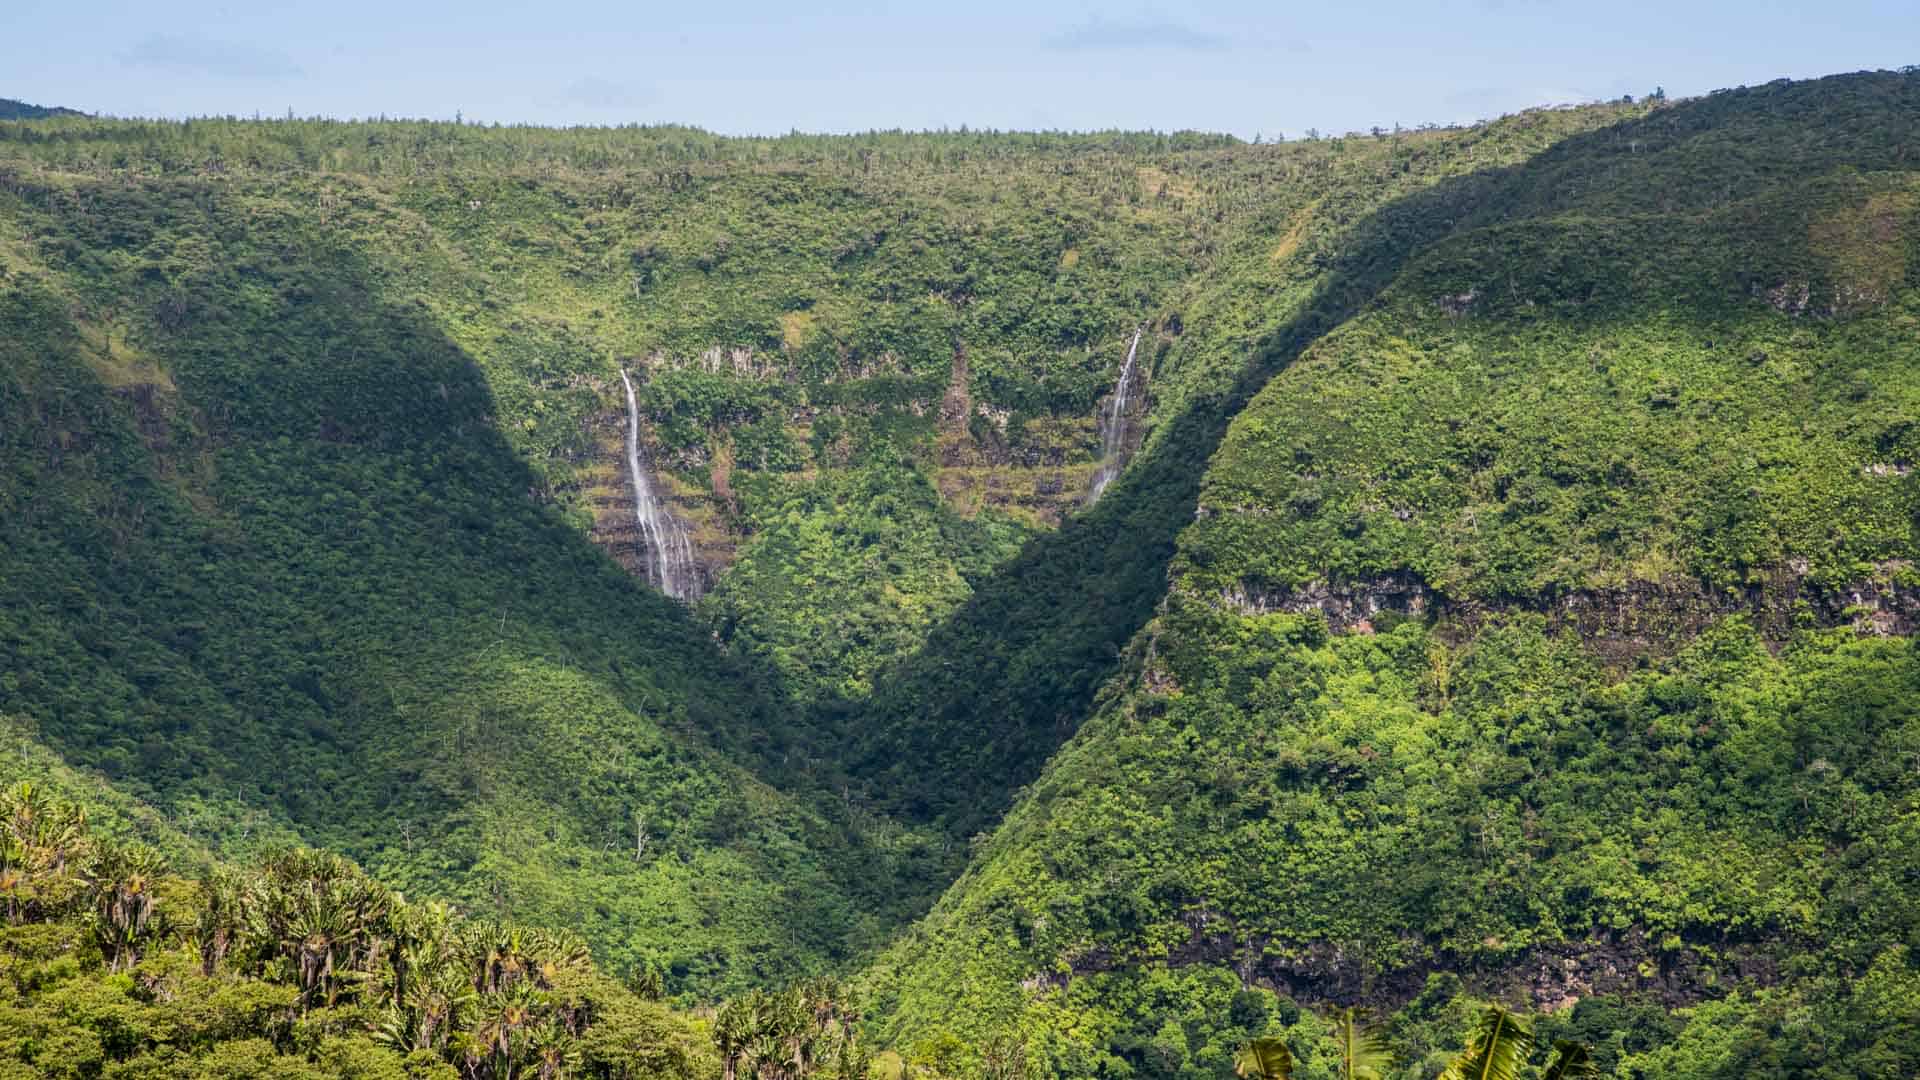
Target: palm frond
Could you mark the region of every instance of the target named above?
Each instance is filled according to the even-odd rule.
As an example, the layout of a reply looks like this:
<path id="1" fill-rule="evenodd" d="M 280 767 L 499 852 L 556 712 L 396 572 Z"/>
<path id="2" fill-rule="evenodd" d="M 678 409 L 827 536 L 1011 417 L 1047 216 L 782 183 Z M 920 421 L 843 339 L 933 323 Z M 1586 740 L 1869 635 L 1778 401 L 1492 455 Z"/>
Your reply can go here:
<path id="1" fill-rule="evenodd" d="M 1476 1022 L 1465 1049 L 1448 1067 L 1441 1080 L 1515 1080 L 1532 1044 L 1532 1031 L 1523 1019 L 1496 1004 L 1487 1008 Z"/>
<path id="2" fill-rule="evenodd" d="M 1289 1048 L 1281 1039 L 1273 1037 L 1253 1039 L 1242 1049 L 1236 1061 L 1235 1075 L 1252 1080 L 1281 1080 L 1292 1075 L 1294 1064 Z"/>
<path id="3" fill-rule="evenodd" d="M 1366 1010 L 1350 1007 L 1336 1015 L 1336 1037 L 1340 1047 L 1342 1080 L 1379 1080 L 1392 1063 L 1392 1057 L 1387 1045 L 1384 1033 L 1378 1026 L 1368 1023 Z"/>
<path id="4" fill-rule="evenodd" d="M 1552 1057 L 1542 1075 L 1542 1080 L 1597 1080 L 1600 1072 L 1589 1047 L 1569 1040 L 1555 1041 Z"/>

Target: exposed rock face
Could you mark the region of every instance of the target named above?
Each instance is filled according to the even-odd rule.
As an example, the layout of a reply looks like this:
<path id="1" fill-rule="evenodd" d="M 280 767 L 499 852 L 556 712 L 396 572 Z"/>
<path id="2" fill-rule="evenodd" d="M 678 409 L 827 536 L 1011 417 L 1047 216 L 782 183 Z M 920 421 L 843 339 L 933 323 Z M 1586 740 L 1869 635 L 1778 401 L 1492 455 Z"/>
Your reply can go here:
<path id="1" fill-rule="evenodd" d="M 1293 590 L 1272 590 L 1247 583 L 1223 593 L 1221 599 L 1232 609 L 1243 614 L 1260 615 L 1281 612 L 1299 614 L 1317 610 L 1325 616 L 1330 627 L 1339 632 L 1372 632 L 1374 619 L 1386 612 L 1418 617 L 1435 608 L 1435 595 L 1413 572 L 1403 571 L 1360 581 L 1317 581 Z"/>
<path id="2" fill-rule="evenodd" d="M 973 398 L 965 345 L 956 345 L 949 381 L 940 397 L 902 403 L 913 414 L 936 418 L 933 478 L 937 490 L 955 510 L 968 514 L 989 508 L 1023 517 L 1040 526 L 1056 526 L 1076 509 L 1094 468 L 1095 422 L 1093 417 L 1033 417 L 1013 426 L 1009 412 Z M 658 466 L 652 473 L 663 506 L 687 531 L 698 581 L 688 592 L 696 596 L 709 590 L 732 561 L 742 539 L 733 487 L 738 477 L 730 430 L 709 432 L 711 448 L 697 444 L 672 454 L 658 445 L 643 445 L 642 457 Z M 584 499 L 594 518 L 589 538 L 637 576 L 654 580 L 648 541 L 639 526 L 624 444 L 628 420 L 617 381 L 591 384 L 608 405 L 588 422 L 589 454 L 577 462 Z M 781 377 L 750 351 L 710 349 L 690 363 L 712 371 L 754 378 Z M 809 434 L 817 420 L 854 406 L 817 407 L 801 405 L 787 417 L 787 428 L 796 445 L 811 445 Z M 840 468 L 852 464 L 848 448 L 828 444 L 814 468 Z M 639 361 L 637 370 L 652 371 L 671 366 L 670 360 L 655 355 Z M 688 486 L 687 475 L 706 473 L 708 487 Z"/>
<path id="3" fill-rule="evenodd" d="M 1920 628 L 1920 579 L 1906 560 L 1893 560 L 1876 567 L 1872 576 L 1837 587 L 1813 582 L 1803 562 L 1778 568 L 1765 582 L 1738 591 L 1710 590 L 1697 581 L 1678 579 L 1520 599 L 1504 604 L 1454 600 L 1434 591 L 1409 570 L 1364 580 L 1318 581 L 1293 589 L 1268 589 L 1247 582 L 1220 595 L 1226 606 L 1243 614 L 1320 612 L 1335 633 L 1371 633 L 1382 614 L 1415 617 L 1434 616 L 1471 625 L 1502 609 L 1544 613 L 1553 629 L 1577 632 L 1600 657 L 1613 660 L 1666 653 L 1721 619 L 1734 614 L 1748 614 L 1768 640 L 1784 640 L 1806 617 L 1823 626 L 1851 625 L 1864 635 L 1910 635 Z"/>
<path id="4" fill-rule="evenodd" d="M 1304 1005 L 1361 1005 L 1395 1010 L 1415 998 L 1433 973 L 1456 973 L 1471 992 L 1500 998 L 1524 994 L 1536 1009 L 1550 1011 L 1568 1007 L 1586 997 L 1627 993 L 1651 994 L 1671 1009 L 1718 996 L 1735 983 L 1764 986 L 1778 982 L 1781 943 L 1762 939 L 1658 943 L 1637 927 L 1619 933 L 1597 928 L 1586 938 L 1526 949 L 1490 962 L 1437 953 L 1383 973 L 1331 943 L 1315 943 L 1300 950 L 1277 948 L 1270 939 L 1235 935 L 1225 917 L 1198 910 L 1185 916 L 1190 938 L 1161 957 L 1169 966 L 1206 965 L 1234 970 L 1245 985 L 1265 988 Z M 1022 983 L 1031 992 L 1066 989 L 1072 979 L 1121 968 L 1148 958 L 1120 958 L 1101 948 L 1068 959 L 1065 971 L 1039 973 Z M 1419 954 L 1420 942 L 1409 939 L 1409 952 Z"/>
<path id="5" fill-rule="evenodd" d="M 624 409 L 611 409 L 592 418 L 590 435 L 596 452 L 581 468 L 583 493 L 593 518 L 588 537 L 631 573 L 645 581 L 653 581 L 651 544 L 641 529 L 635 493 L 626 462 L 627 415 Z M 685 524 L 692 554 L 690 593 L 699 596 L 711 588 L 720 571 L 733 560 L 734 542 L 721 513 L 722 497 L 687 493 L 666 471 L 656 470 L 652 478 L 658 486 L 657 496 L 668 511 Z"/>
<path id="6" fill-rule="evenodd" d="M 1470 313 L 1479 295 L 1477 290 L 1470 289 L 1463 293 L 1438 297 L 1434 303 L 1447 315 L 1454 318 L 1460 318 Z"/>

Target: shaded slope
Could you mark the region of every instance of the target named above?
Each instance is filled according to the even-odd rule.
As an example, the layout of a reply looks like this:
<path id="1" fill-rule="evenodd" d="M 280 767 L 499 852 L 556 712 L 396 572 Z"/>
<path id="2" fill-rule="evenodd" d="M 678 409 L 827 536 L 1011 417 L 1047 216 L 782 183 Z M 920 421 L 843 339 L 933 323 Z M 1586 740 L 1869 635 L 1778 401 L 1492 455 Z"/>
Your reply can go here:
<path id="1" fill-rule="evenodd" d="M 1916 221 L 1911 200 L 1920 78 L 1876 75 L 1772 86 L 1694 101 L 1563 143 L 1528 163 L 1396 202 L 1354 234 L 1418 238 L 1431 246 L 1347 249 L 1386 288 L 1337 327 L 1325 323 L 1231 424 L 1178 542 L 1166 607 L 1135 641 L 1096 714 L 1051 763 L 930 916 L 871 975 L 883 1028 L 908 1046 L 1015 1031 L 1040 1072 L 1061 1075 L 1224 1074 L 1238 1040 L 1270 1030 L 1319 1055 L 1327 1033 L 1279 999 L 1406 1006 L 1393 1029 L 1401 1052 L 1417 1061 L 1439 1010 L 1462 988 L 1560 1008 L 1587 997 L 1670 1006 L 1745 989 L 1706 1021 L 1751 1039 L 1752 1055 L 1687 1028 L 1661 1056 L 1671 1075 L 1716 1075 L 1742 1061 L 1842 1061 L 1847 1047 L 1914 1064 L 1881 1030 L 1902 1014 L 1872 979 L 1910 986 L 1917 789 L 1908 761 L 1920 731 L 1914 700 L 1915 523 Z M 1820 1049 L 1766 1031 L 1776 1008 L 1804 1009 Z"/>
<path id="2" fill-rule="evenodd" d="M 1159 324 L 1163 336 L 1148 389 L 1155 399 L 1152 428 L 1138 457 L 1095 507 L 1054 534 L 1041 537 L 978 588 L 974 597 L 887 680 L 874 700 L 842 721 L 860 742 L 852 770 L 877 785 L 875 794 L 911 817 L 944 819 L 948 829 L 965 836 L 992 823 L 1015 788 L 1031 779 L 1091 708 L 1095 691 L 1115 671 L 1121 648 L 1146 621 L 1163 595 L 1177 533 L 1192 520 L 1205 468 L 1228 424 L 1256 390 L 1314 340 L 1363 309 L 1411 253 L 1454 230 L 1516 186 L 1527 191 L 1554 180 L 1496 166 L 1518 160 L 1636 109 L 1601 108 L 1528 113 L 1477 130 L 1323 147 L 1202 281 Z"/>
<path id="3" fill-rule="evenodd" d="M 580 928 L 618 969 L 643 959 L 662 964 L 677 987 L 704 992 L 808 970 L 839 954 L 860 915 L 834 880 L 864 881 L 845 835 L 713 753 L 704 732 L 774 723 L 757 683 L 721 655 L 681 608 L 636 584 L 530 493 L 536 483 L 496 430 L 489 391 L 470 360 L 409 306 L 386 298 L 379 274 L 297 216 L 266 217 L 204 185 L 101 185 L 84 180 L 16 190 L 15 209 L 36 235 L 10 235 L 3 315 L 5 449 L 4 710 L 36 720 L 42 738 L 74 765 L 95 768 L 224 849 L 248 844 L 256 822 L 345 850 L 408 890 Z M 91 202 L 93 215 L 51 213 L 75 198 Z"/>
<path id="4" fill-rule="evenodd" d="M 822 579 L 833 589 L 724 589 L 699 612 L 734 648 L 777 669 L 796 703 L 830 693 L 863 694 L 879 668 L 915 646 L 990 567 L 1074 508 L 1099 446 L 1093 418 L 1123 359 L 1127 334 L 1231 233 L 1251 187 L 1277 182 L 1265 159 L 1227 137 L 1122 133 L 1082 136 L 940 134 L 731 140 L 672 127 L 567 132 L 420 123 L 60 120 L 0 125 L 0 185 L 52 175 L 180 192 L 220 190 L 237 211 L 328 235 L 475 362 L 492 394 L 500 434 L 526 461 L 534 491 L 630 567 L 641 565 L 624 461 L 622 369 L 634 375 L 649 459 L 668 509 L 685 524 L 708 583 L 739 563 L 755 581 Z M 168 317 L 184 320 L 235 282 L 201 273 L 202 246 L 182 245 L 161 265 L 161 242 L 142 271 L 166 274 Z M 760 730 L 740 740 L 770 772 L 825 755 Z M 911 489 L 939 494 L 931 513 L 891 514 L 890 488 L 904 465 Z M 83 197 L 41 207 L 57 233 L 90 212 Z M 874 558 L 872 537 L 883 532 L 914 550 L 913 560 Z M 119 229 L 129 203 L 110 199 L 87 229 Z M 844 650 L 824 644 L 843 615 L 859 628 Z"/>

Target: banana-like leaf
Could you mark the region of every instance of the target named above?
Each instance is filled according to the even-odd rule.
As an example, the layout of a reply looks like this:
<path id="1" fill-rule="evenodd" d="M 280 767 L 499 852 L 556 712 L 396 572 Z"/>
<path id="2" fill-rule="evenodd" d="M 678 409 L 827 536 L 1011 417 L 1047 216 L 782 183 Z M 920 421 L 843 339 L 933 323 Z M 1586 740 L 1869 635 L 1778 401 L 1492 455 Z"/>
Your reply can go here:
<path id="1" fill-rule="evenodd" d="M 1248 1080 L 1284 1080 L 1293 1074 L 1294 1062 L 1286 1044 L 1278 1038 L 1269 1037 L 1255 1039 L 1242 1049 L 1236 1061 L 1235 1074 Z"/>
<path id="2" fill-rule="evenodd" d="M 1515 1080 L 1532 1044 L 1532 1031 L 1523 1019 L 1496 1005 L 1488 1008 L 1476 1022 L 1465 1049 L 1448 1067 L 1441 1080 Z"/>
<path id="3" fill-rule="evenodd" d="M 1554 1043 L 1553 1055 L 1542 1075 L 1542 1080 L 1598 1080 L 1600 1072 L 1589 1047 L 1566 1039 Z"/>
<path id="4" fill-rule="evenodd" d="M 1349 1008 L 1336 1015 L 1336 1037 L 1341 1049 L 1341 1080 L 1379 1080 L 1393 1063 L 1384 1034 L 1378 1027 L 1367 1024 L 1365 1010 Z"/>

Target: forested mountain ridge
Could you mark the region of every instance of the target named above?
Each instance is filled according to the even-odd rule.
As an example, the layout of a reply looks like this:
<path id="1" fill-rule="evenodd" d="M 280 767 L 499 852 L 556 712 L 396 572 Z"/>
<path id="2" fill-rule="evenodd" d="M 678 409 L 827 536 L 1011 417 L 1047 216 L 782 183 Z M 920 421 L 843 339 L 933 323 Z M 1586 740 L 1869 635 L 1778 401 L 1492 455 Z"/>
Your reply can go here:
<path id="1" fill-rule="evenodd" d="M 1916 601 L 1915 364 L 1920 362 L 1914 78 L 1865 76 L 1717 94 L 1570 140 L 1518 167 L 1465 178 L 1462 206 L 1355 316 L 1315 338 L 1233 418 L 1172 561 L 1170 591 L 1091 717 L 1009 814 L 950 893 L 871 975 L 894 1038 L 979 1046 L 999 1028 L 1023 1031 L 1027 1056 L 1063 1074 L 1223 1072 L 1240 1042 L 1279 1021 L 1307 1046 L 1323 1038 L 1320 1020 L 1264 997 L 1398 1010 L 1392 1037 L 1409 1064 L 1437 1046 L 1430 1023 L 1461 993 L 1524 999 L 1590 1035 L 1630 1013 L 1726 998 L 1656 1032 L 1616 1032 L 1602 1062 L 1626 1075 L 1897 1075 L 1912 1022 L 1914 830 L 1920 818 L 1913 771 Z M 1769 1027 L 1785 1008 L 1807 1017 L 1803 1044 Z M 1382 215 L 1430 216 L 1419 195 Z"/>
<path id="2" fill-rule="evenodd" d="M 675 990 L 709 993 L 812 971 L 873 945 L 953 872 L 957 854 L 944 838 L 876 816 L 848 797 L 841 766 L 801 709 L 852 698 L 1028 533 L 1080 503 L 1099 450 L 1093 420 L 1101 383 L 1151 298 L 1204 258 L 1229 211 L 1221 196 L 1157 171 L 1161 164 L 1281 185 L 1294 165 L 1238 162 L 1230 140 L 1204 136 L 907 136 L 729 141 L 678 128 L 568 133 L 400 123 L 54 120 L 4 128 L 9 566 L 7 710 L 75 764 L 101 770 L 224 851 L 296 836 L 346 850 L 393 884 L 579 928 L 619 966 L 657 963 Z M 644 459 L 720 586 L 690 614 L 590 553 L 587 537 L 642 570 L 622 454 L 624 375 L 638 382 Z M 981 495 L 1017 482 L 1044 496 L 1028 508 Z"/>
<path id="3" fill-rule="evenodd" d="M 113 177 L 154 190 L 226 191 L 225 210 L 254 203 L 327 235 L 422 302 L 425 317 L 476 360 L 507 419 L 500 431 L 535 471 L 534 485 L 631 567 L 643 565 L 621 446 L 627 419 L 619 372 L 631 370 L 646 424 L 643 453 L 690 537 L 707 584 L 735 563 L 742 587 L 721 586 L 704 614 L 731 643 L 774 662 L 797 699 L 864 695 L 875 669 L 969 591 L 968 580 L 1080 503 L 1100 450 L 1093 418 L 1132 332 L 1225 231 L 1224 187 L 1199 188 L 1162 170 L 1214 170 L 1251 185 L 1283 181 L 1237 160 L 1224 139 L 1196 136 L 873 136 L 856 139 L 725 140 L 676 128 L 572 132 L 412 124 L 193 122 L 183 125 L 72 121 L 23 127 L 11 147 L 30 174 Z M 164 302 L 192 318 L 194 282 L 172 274 Z M 877 531 L 904 557 L 887 564 L 862 554 Z M 816 633 L 828 612 L 853 624 L 836 637 Z M 909 513 L 867 513 L 880 490 Z M 772 583 L 811 580 L 799 593 Z"/>
<path id="4" fill-rule="evenodd" d="M 1400 1074 L 1427 1077 L 1476 996 L 1525 1001 L 1624 1075 L 1897 1075 L 1914 976 L 1915 521 L 1916 77 L 1880 73 L 1661 101 L 1530 112 L 1486 125 L 1252 147 L 1206 136 L 952 134 L 731 140 L 676 128 L 560 132 L 409 123 L 46 120 L 0 126 L 0 430 L 5 432 L 0 705 L 24 766 L 188 867 L 296 841 L 338 847 L 411 895 L 581 931 L 603 963 L 696 1001 L 860 967 L 867 1031 L 936 1074 L 1220 1076 L 1249 1037 L 1285 1037 L 1310 1075 L 1329 1075 L 1327 1008 L 1361 1002 L 1387 1011 Z M 686 607 L 657 596 L 624 449 L 633 431 L 647 476 L 691 539 L 704 596 Z M 1102 445 L 1134 335 L 1141 381 L 1120 447 Z M 1095 503 L 1088 488 L 1103 455 L 1127 467 Z"/>
<path id="5" fill-rule="evenodd" d="M 296 221 L 225 225 L 203 191 L 134 192 L 109 185 L 64 226 L 116 230 L 171 223 L 196 249 L 197 291 L 180 298 L 166 274 L 115 269 L 112 240 L 67 241 L 98 277 L 48 268 L 42 245 L 10 240 L 5 298 L 6 590 L 6 710 L 23 718 L 68 762 L 95 769 L 161 808 L 205 843 L 231 851 L 293 834 L 355 853 L 394 885 L 579 927 L 626 965 L 656 962 L 689 987 L 802 973 L 841 949 L 863 906 L 840 904 L 815 849 L 846 846 L 843 833 L 717 756 L 706 731 L 774 727 L 760 680 L 716 651 L 682 609 L 633 581 L 531 492 L 539 485 L 493 424 L 491 394 L 470 363 L 411 308 L 382 300 L 363 263 Z M 170 323 L 173 300 L 204 305 Z"/>
<path id="6" fill-rule="evenodd" d="M 12 99 L 0 98 L 0 120 L 33 120 L 67 116 L 77 117 L 85 115 L 78 111 L 62 107 L 42 106 Z"/>

